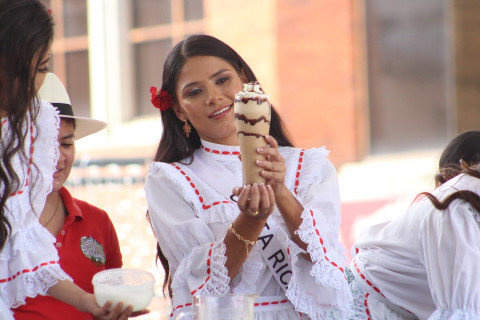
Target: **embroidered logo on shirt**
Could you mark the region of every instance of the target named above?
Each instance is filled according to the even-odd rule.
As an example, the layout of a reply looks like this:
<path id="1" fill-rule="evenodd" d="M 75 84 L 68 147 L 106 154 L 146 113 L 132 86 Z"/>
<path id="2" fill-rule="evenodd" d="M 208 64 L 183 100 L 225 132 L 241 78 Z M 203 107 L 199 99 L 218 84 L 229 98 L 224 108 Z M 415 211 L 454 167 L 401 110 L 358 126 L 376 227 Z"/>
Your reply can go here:
<path id="1" fill-rule="evenodd" d="M 87 237 L 85 236 L 81 238 L 81 244 L 80 242 L 82 252 L 86 257 L 90 259 L 91 263 L 92 261 L 96 266 L 105 265 L 105 255 L 103 246 L 96 241 L 93 237 Z"/>

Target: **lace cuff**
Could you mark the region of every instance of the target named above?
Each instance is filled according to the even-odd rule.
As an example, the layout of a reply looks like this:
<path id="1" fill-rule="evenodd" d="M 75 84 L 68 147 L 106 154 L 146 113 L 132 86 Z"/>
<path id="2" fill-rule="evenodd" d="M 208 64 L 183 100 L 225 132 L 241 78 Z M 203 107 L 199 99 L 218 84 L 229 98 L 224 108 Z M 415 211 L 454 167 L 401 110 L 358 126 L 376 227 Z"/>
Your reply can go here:
<path id="1" fill-rule="evenodd" d="M 318 228 L 318 223 L 315 218 L 313 211 L 308 209 L 303 212 L 301 216 L 303 220 L 299 228 L 296 232 L 299 236 L 301 240 L 307 244 L 307 250 L 313 262 L 313 267 L 310 262 L 307 266 L 311 266 L 309 274 L 313 277 L 317 286 L 318 295 L 331 296 L 330 300 L 320 306 L 314 295 L 306 293 L 312 290 L 304 288 L 306 282 L 301 279 L 297 279 L 296 274 L 307 274 L 308 271 L 302 269 L 306 264 L 304 259 L 298 256 L 305 251 L 290 240 L 290 248 L 294 270 L 286 295 L 295 306 L 298 311 L 306 313 L 313 319 L 333 319 L 346 318 L 350 313 L 350 306 L 352 299 L 350 290 L 345 276 L 343 270 L 338 261 L 339 251 L 335 245 L 327 242 L 331 239 L 326 238 L 324 239 Z"/>
<path id="2" fill-rule="evenodd" d="M 220 295 L 228 293 L 230 289 L 229 287 L 230 279 L 227 268 L 225 266 L 226 259 L 225 252 L 226 248 L 224 242 L 215 242 L 208 245 L 208 252 L 206 256 L 206 261 L 200 258 L 204 256 L 202 253 L 207 248 L 203 247 L 198 250 L 194 251 L 187 257 L 183 260 L 173 276 L 172 289 L 183 287 L 187 284 L 191 295 Z M 205 271 L 203 280 L 199 280 L 199 276 L 194 276 L 198 269 L 198 265 L 202 265 Z"/>
<path id="3" fill-rule="evenodd" d="M 305 209 L 301 216 L 303 220 L 299 228 L 296 232 L 302 241 L 307 244 L 307 250 L 314 264 L 312 272 L 318 282 L 328 287 L 332 287 L 338 289 L 342 288 L 346 285 L 346 281 L 343 268 L 341 267 L 342 262 L 339 256 L 341 256 L 338 252 L 340 248 L 336 247 L 335 244 L 329 243 L 330 239 L 324 237 L 325 235 L 321 233 L 318 227 L 319 223 L 312 209 Z M 302 249 L 297 247 L 297 251 Z"/>
<path id="4" fill-rule="evenodd" d="M 9 307 L 16 307 L 24 303 L 25 297 L 34 297 L 39 294 L 45 294 L 50 286 L 54 285 L 59 280 L 71 280 L 71 278 L 60 268 L 58 254 L 56 249 L 52 243 L 56 240 L 47 230 L 37 222 L 27 228 L 21 229 L 16 232 L 9 237 L 7 244 L 0 255 L 0 265 L 5 266 L 5 268 L 0 269 L 0 299 L 3 299 Z"/>
<path id="5" fill-rule="evenodd" d="M 453 310 L 442 309 L 438 309 L 427 319 L 432 320 L 480 320 L 480 314 L 457 309 Z"/>
<path id="6" fill-rule="evenodd" d="M 9 281 L 0 287 L 0 295 L 9 308 L 15 308 L 21 305 L 25 304 L 26 297 L 34 297 L 38 295 L 45 295 L 50 287 L 56 284 L 60 280 L 66 280 L 73 281 L 60 267 L 57 260 L 50 262 L 46 262 L 31 270 L 23 270 L 28 272 L 22 273 Z"/>

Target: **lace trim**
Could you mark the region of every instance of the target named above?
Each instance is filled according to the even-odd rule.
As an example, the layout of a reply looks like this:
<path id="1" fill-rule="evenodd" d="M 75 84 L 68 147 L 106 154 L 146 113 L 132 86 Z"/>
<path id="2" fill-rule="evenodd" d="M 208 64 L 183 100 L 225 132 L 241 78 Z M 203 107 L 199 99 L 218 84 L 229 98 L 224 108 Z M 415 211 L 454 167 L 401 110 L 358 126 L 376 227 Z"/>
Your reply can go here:
<path id="1" fill-rule="evenodd" d="M 58 132 L 60 125 L 61 120 L 59 116 L 59 111 L 49 103 L 45 101 L 42 101 L 42 108 L 46 108 L 48 112 L 46 124 L 42 122 L 39 123 L 41 130 L 45 132 L 46 139 L 39 142 L 38 150 L 43 151 L 41 156 L 43 159 L 45 150 L 49 150 L 53 156 L 53 159 L 49 161 L 45 161 L 45 165 L 49 167 L 49 171 L 55 172 L 57 163 L 60 156 L 59 146 L 58 141 Z M 47 176 L 47 185 L 48 187 L 46 191 L 48 195 L 52 191 L 53 185 L 53 174 Z M 39 161 L 42 165 L 43 165 L 43 161 Z"/>
<path id="2" fill-rule="evenodd" d="M 230 279 L 227 268 L 225 266 L 226 259 L 225 252 L 226 248 L 224 242 L 215 242 L 209 245 L 208 258 L 206 262 L 207 266 L 207 276 L 203 284 L 191 291 L 191 295 L 220 295 L 228 293 L 230 288 L 229 287 Z M 188 257 L 184 258 L 173 276 L 172 288 L 182 287 L 185 285 L 186 279 L 191 273 L 191 268 L 193 260 L 193 252 Z"/>
<path id="3" fill-rule="evenodd" d="M 331 305 L 318 307 L 313 298 L 303 292 L 296 283 L 296 279 L 295 273 L 292 275 L 286 295 L 294 304 L 298 311 L 306 313 L 313 319 L 335 319 L 344 318 L 350 314 L 351 294 L 344 274 L 344 270 L 333 260 L 329 258 L 327 249 L 323 239 L 316 225 L 312 209 L 309 213 L 306 209 L 302 214 L 302 223 L 296 232 L 299 236 L 301 240 L 307 244 L 307 250 L 313 262 L 313 266 L 310 272 L 317 282 L 327 287 L 336 288 L 336 301 Z M 292 261 L 294 266 L 299 259 L 298 255 L 304 251 L 292 242 L 291 243 Z"/>
<path id="4" fill-rule="evenodd" d="M 365 291 L 355 278 L 348 265 L 345 269 L 345 274 L 347 278 L 352 295 L 353 299 L 353 303 L 351 305 L 352 314 L 348 320 L 371 320 L 369 316 L 370 312 L 367 301 L 369 294 L 365 292 Z"/>
<path id="5" fill-rule="evenodd" d="M 437 309 L 429 318 L 429 319 L 434 320 L 480 320 L 480 314 L 457 309 L 453 310 L 441 309 Z"/>
<path id="6" fill-rule="evenodd" d="M 38 295 L 45 295 L 50 287 L 56 284 L 60 280 L 72 280 L 60 267 L 58 261 L 52 261 L 40 265 L 30 270 L 23 270 L 18 276 L 14 276 L 7 282 L 0 285 L 0 295 L 9 308 L 15 308 L 24 304 L 27 297 L 34 297 Z"/>
<path id="7" fill-rule="evenodd" d="M 290 283 L 291 284 L 287 290 L 286 295 L 291 302 L 295 305 L 295 309 L 300 312 L 308 315 L 311 319 L 316 320 L 330 319 L 334 320 L 341 319 L 346 319 L 350 313 L 350 309 L 346 308 L 342 308 L 338 306 L 326 305 L 317 305 L 310 296 L 306 295 L 296 284 L 295 275 L 292 275 Z"/>
<path id="8" fill-rule="evenodd" d="M 331 258 L 322 235 L 317 227 L 317 223 L 315 219 L 313 210 L 305 210 L 301 216 L 303 220 L 299 228 L 296 232 L 299 236 L 301 240 L 307 244 L 307 250 L 314 264 L 311 272 L 316 274 L 316 278 L 324 285 L 339 289 L 343 287 L 345 283 L 345 279 L 344 270 L 335 260 Z"/>
<path id="9" fill-rule="evenodd" d="M 28 163 L 27 170 L 24 181 L 20 183 L 21 187 L 15 192 L 14 192 L 9 195 L 10 197 L 19 195 L 24 193 L 25 189 L 29 186 L 30 182 L 30 177 L 32 168 L 33 160 L 33 155 L 35 147 L 34 146 L 34 141 L 35 137 L 34 133 L 35 133 L 34 129 L 35 129 L 33 122 L 29 121 L 28 124 L 28 130 L 30 134 L 30 139 L 29 143 L 30 145 L 28 155 Z"/>

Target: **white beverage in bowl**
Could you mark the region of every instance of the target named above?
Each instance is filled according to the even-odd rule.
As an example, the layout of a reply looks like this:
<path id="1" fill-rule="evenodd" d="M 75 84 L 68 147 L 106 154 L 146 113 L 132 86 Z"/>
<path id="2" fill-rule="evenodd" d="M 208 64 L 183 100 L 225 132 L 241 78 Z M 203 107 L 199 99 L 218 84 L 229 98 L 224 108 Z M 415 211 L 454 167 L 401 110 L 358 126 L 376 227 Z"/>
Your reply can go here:
<path id="1" fill-rule="evenodd" d="M 133 311 L 137 311 L 145 309 L 151 302 L 154 292 L 154 276 L 150 273 L 142 270 L 117 268 L 102 271 L 98 273 L 93 277 L 92 282 L 94 289 L 94 293 L 96 301 L 99 306 L 103 306 L 108 301 L 112 302 L 110 309 L 113 309 L 119 302 L 123 302 L 124 306 L 133 305 Z"/>

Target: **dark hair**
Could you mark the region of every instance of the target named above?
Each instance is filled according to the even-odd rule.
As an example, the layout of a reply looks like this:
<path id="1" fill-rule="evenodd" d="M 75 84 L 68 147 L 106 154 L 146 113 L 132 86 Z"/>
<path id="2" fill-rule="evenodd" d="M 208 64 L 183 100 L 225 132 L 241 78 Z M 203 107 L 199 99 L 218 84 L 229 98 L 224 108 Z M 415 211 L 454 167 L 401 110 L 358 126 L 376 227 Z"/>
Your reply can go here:
<path id="1" fill-rule="evenodd" d="M 196 56 L 212 56 L 220 58 L 229 63 L 239 74 L 243 72 L 249 81 L 258 81 L 252 70 L 236 51 L 220 40 L 214 37 L 206 35 L 192 35 L 175 45 L 168 55 L 164 64 L 162 82 L 162 89 L 169 92 L 172 96 L 173 103 L 177 103 L 176 88 L 178 77 L 181 70 L 188 58 Z M 200 137 L 193 126 L 189 138 L 186 137 L 182 130 L 183 125 L 182 121 L 178 119 L 171 107 L 165 111 L 161 111 L 161 115 L 163 126 L 163 131 L 161 139 L 154 158 L 154 161 L 164 162 L 168 163 L 183 160 L 192 161 L 194 151 L 201 146 Z M 275 138 L 280 146 L 293 146 L 289 138 L 283 123 L 279 115 L 272 105 L 271 114 L 270 135 Z M 168 262 L 162 252 L 159 244 L 157 242 L 157 256 L 165 270 L 164 290 L 168 286 L 170 297 L 172 296 L 170 285 L 171 279 Z"/>
<path id="2" fill-rule="evenodd" d="M 478 212 L 480 212 L 480 196 L 474 192 L 466 190 L 458 190 L 448 196 L 442 201 L 441 201 L 436 197 L 432 194 L 428 192 L 424 192 L 418 195 L 426 196 L 437 210 L 443 210 L 447 209 L 450 204 L 455 200 L 463 200 L 471 204 L 474 209 Z M 466 162 L 462 162 L 460 169 L 457 169 L 457 173 L 455 176 L 461 173 L 465 173 L 478 179 L 480 179 L 480 174 L 478 165 L 474 167 L 468 166 Z"/>
<path id="3" fill-rule="evenodd" d="M 36 93 L 35 80 L 37 70 L 53 39 L 53 22 L 51 16 L 43 4 L 37 0 L 0 0 L 0 110 L 8 120 L 10 130 L 7 134 L 0 132 L 1 149 L 2 154 L 0 168 L 0 189 L 2 193 L 0 197 L 0 251 L 4 246 L 11 227 L 8 220 L 5 216 L 5 207 L 7 199 L 11 194 L 17 191 L 20 185 L 20 181 L 11 164 L 12 158 L 18 154 L 26 163 L 26 155 L 24 151 L 24 145 L 27 133 L 24 123 L 28 113 L 32 112 L 32 118 L 36 119 L 38 108 L 31 108 L 32 103 L 39 103 L 35 98 Z"/>
<path id="4" fill-rule="evenodd" d="M 178 77 L 181 70 L 188 58 L 196 56 L 214 56 L 222 59 L 229 63 L 239 73 L 243 72 L 249 81 L 257 81 L 257 78 L 251 69 L 238 53 L 225 43 L 214 37 L 206 35 L 192 35 L 175 45 L 166 58 L 163 69 L 162 89 L 169 92 L 172 96 L 173 103 L 177 103 L 176 88 Z M 161 115 L 163 126 L 162 136 L 154 158 L 155 161 L 164 162 L 169 163 L 192 157 L 193 151 L 200 147 L 200 137 L 193 126 L 189 138 L 186 137 L 182 130 L 183 125 L 182 121 L 178 118 L 171 107 L 165 111 L 161 111 Z M 271 117 L 270 135 L 275 138 L 280 146 L 291 146 L 293 145 L 288 137 L 286 130 L 280 117 L 276 110 L 272 106 Z"/>
<path id="5" fill-rule="evenodd" d="M 464 167 L 473 166 L 480 163 L 480 131 L 469 131 L 458 135 L 448 143 L 441 155 L 439 162 L 439 171 L 435 177 L 435 184 L 437 187 L 457 175 L 462 171 L 461 160 L 465 163 Z"/>

